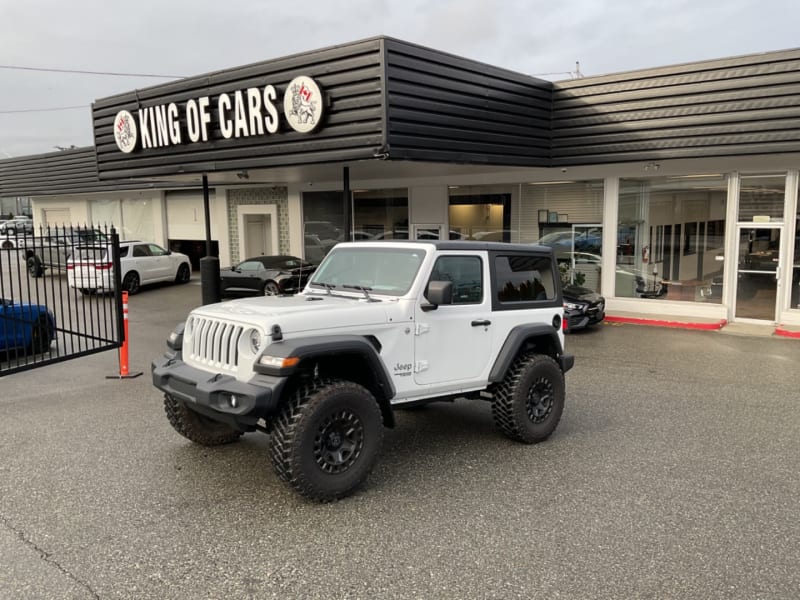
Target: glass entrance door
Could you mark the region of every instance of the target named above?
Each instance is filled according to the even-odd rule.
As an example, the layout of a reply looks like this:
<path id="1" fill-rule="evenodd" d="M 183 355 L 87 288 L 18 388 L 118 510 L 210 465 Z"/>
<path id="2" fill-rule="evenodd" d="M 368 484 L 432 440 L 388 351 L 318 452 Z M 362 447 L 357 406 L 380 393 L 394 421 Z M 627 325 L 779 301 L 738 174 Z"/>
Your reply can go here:
<path id="1" fill-rule="evenodd" d="M 777 312 L 778 291 L 780 280 L 779 259 L 781 227 L 739 225 L 738 264 L 736 286 L 736 300 L 735 317 L 739 318 L 775 321 Z"/>

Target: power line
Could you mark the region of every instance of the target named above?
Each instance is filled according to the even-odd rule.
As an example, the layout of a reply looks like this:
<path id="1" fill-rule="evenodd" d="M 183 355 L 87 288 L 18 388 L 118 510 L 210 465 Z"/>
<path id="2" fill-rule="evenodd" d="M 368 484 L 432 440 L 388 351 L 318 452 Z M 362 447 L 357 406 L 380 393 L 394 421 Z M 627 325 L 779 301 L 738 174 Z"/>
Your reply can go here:
<path id="1" fill-rule="evenodd" d="M 172 75 L 129 73 L 110 72 L 68 69 L 46 68 L 29 67 L 8 65 L 0 65 L 0 69 L 19 70 L 46 72 L 98 75 L 107 76 L 132 77 L 163 78 L 170 79 L 178 79 L 183 78 L 186 76 Z"/>
<path id="2" fill-rule="evenodd" d="M 89 108 L 89 105 L 82 105 L 80 106 L 58 107 L 50 108 L 32 109 L 10 110 L 0 110 L 0 114 L 15 114 L 24 113 L 47 112 L 52 112 L 70 110 L 82 109 Z"/>

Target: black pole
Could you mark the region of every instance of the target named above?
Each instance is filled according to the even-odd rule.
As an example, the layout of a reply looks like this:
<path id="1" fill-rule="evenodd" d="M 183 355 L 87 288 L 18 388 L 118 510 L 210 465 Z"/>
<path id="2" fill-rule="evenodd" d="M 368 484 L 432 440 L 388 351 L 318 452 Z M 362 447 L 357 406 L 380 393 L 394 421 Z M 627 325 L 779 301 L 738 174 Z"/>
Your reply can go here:
<path id="1" fill-rule="evenodd" d="M 207 175 L 204 174 L 202 178 L 203 188 L 204 211 L 206 244 L 206 257 L 210 257 L 212 254 L 211 235 L 210 216 L 210 198 Z"/>
<path id="2" fill-rule="evenodd" d="M 350 188 L 350 180 L 349 167 L 345 166 L 343 169 L 343 198 L 344 210 L 343 233 L 345 241 L 352 241 L 352 212 Z"/>
<path id="3" fill-rule="evenodd" d="M 204 214 L 205 220 L 206 248 L 206 255 L 200 259 L 201 288 L 202 300 L 203 305 L 219 302 L 221 298 L 220 273 L 219 258 L 212 255 L 212 249 L 210 215 L 210 206 L 208 180 L 207 175 L 204 174 L 202 179 L 203 183 Z"/>

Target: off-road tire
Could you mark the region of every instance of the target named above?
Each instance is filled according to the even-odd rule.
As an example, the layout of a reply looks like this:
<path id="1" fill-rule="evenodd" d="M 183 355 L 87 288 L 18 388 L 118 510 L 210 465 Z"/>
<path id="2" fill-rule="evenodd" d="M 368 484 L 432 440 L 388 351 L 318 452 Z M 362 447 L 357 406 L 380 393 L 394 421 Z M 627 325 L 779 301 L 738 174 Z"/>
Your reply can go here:
<path id="1" fill-rule="evenodd" d="M 191 278 L 191 272 L 189 266 L 184 263 L 179 266 L 176 276 L 175 283 L 180 284 L 185 284 L 189 282 Z"/>
<path id="2" fill-rule="evenodd" d="M 127 291 L 130 295 L 134 295 L 140 291 L 141 287 L 141 281 L 140 277 L 138 273 L 134 271 L 131 271 L 126 274 L 122 283 L 122 288 Z"/>
<path id="3" fill-rule="evenodd" d="M 272 281 L 266 281 L 262 289 L 262 294 L 265 296 L 277 296 L 281 294 L 280 289 L 276 283 Z"/>
<path id="4" fill-rule="evenodd" d="M 516 359 L 503 380 L 494 391 L 492 406 L 492 413 L 495 424 L 500 431 L 513 440 L 529 444 L 537 443 L 546 440 L 553 432 L 558 424 L 564 408 L 565 388 L 563 373 L 554 359 L 547 355 L 535 354 L 523 354 Z"/>
<path id="5" fill-rule="evenodd" d="M 180 434 L 191 441 L 204 446 L 214 446 L 226 444 L 237 441 L 243 433 L 226 424 L 215 421 L 188 408 L 184 402 L 177 400 L 168 394 L 164 396 L 164 406 L 167 417 L 173 428 Z"/>
<path id="6" fill-rule="evenodd" d="M 303 496 L 316 501 L 327 502 L 344 497 L 364 482 L 373 467 L 382 443 L 384 433 L 381 412 L 376 399 L 366 388 L 353 382 L 337 380 L 315 380 L 299 388 L 274 422 L 270 445 L 272 463 L 277 475 Z"/>

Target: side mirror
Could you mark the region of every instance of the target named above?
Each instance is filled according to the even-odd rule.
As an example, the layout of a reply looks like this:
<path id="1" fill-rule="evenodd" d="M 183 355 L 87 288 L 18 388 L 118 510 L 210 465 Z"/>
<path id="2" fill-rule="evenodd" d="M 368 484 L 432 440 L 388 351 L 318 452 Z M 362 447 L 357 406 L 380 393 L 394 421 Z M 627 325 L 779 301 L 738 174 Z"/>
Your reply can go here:
<path id="1" fill-rule="evenodd" d="M 422 311 L 428 311 L 437 309 L 439 305 L 448 305 L 452 303 L 452 291 L 453 285 L 452 281 L 438 281 L 434 280 L 429 282 L 427 292 L 425 296 L 430 304 L 421 306 Z"/>

